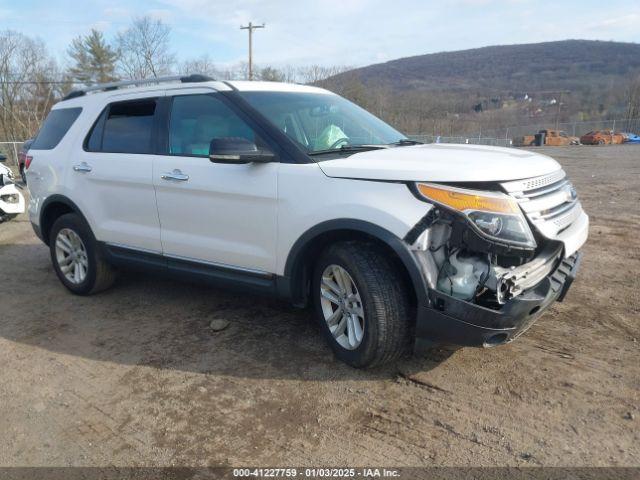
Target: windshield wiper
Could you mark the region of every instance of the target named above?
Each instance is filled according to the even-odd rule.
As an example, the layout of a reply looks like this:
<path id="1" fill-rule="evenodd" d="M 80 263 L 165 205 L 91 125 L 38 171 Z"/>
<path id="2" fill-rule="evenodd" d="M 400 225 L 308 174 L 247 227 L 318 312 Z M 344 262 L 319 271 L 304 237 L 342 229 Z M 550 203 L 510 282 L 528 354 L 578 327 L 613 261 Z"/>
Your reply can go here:
<path id="1" fill-rule="evenodd" d="M 334 154 L 347 153 L 352 153 L 371 150 L 382 149 L 388 148 L 388 145 L 343 145 L 339 148 L 335 149 L 320 150 L 307 153 L 312 156 L 319 155 L 334 153 Z"/>
<path id="2" fill-rule="evenodd" d="M 408 139 L 401 139 L 396 142 L 394 142 L 388 145 L 401 146 L 419 145 L 424 143 L 419 141 Z"/>

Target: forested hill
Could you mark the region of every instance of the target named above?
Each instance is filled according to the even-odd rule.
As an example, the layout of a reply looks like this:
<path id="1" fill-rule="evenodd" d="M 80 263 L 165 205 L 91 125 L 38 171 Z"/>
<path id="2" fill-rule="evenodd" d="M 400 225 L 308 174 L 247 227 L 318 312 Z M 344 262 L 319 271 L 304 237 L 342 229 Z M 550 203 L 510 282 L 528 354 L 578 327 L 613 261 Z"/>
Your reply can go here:
<path id="1" fill-rule="evenodd" d="M 351 70 L 331 78 L 327 83 L 337 85 L 356 79 L 365 85 L 387 87 L 393 91 L 412 90 L 458 90 L 526 92 L 536 90 L 564 89 L 573 91 L 586 89 L 609 88 L 628 78 L 631 74 L 640 73 L 640 44 L 582 40 L 568 40 L 531 44 L 493 46 L 467 50 L 429 54 L 404 58 Z"/>

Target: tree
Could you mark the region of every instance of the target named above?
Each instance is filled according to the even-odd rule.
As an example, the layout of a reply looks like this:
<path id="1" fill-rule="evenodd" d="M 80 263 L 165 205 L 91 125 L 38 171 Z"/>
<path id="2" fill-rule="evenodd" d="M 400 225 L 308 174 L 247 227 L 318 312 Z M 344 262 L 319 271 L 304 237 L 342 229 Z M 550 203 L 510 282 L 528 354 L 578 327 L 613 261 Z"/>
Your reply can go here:
<path id="1" fill-rule="evenodd" d="M 627 96 L 627 110 L 626 114 L 627 120 L 623 128 L 630 132 L 638 132 L 640 128 L 640 74 L 636 77 L 631 79 L 626 92 Z"/>
<path id="2" fill-rule="evenodd" d="M 627 90 L 628 103 L 627 116 L 628 119 L 635 119 L 640 118 L 640 76 L 636 77 L 638 78 L 632 79 Z"/>
<path id="3" fill-rule="evenodd" d="M 58 80 L 61 76 L 55 63 L 48 54 L 42 41 L 32 39 L 18 32 L 7 30 L 0 33 L 0 140 L 21 141 L 34 135 L 56 99 L 61 94 L 61 88 L 68 88 L 69 84 L 63 84 Z"/>
<path id="4" fill-rule="evenodd" d="M 200 57 L 183 62 L 180 68 L 180 72 L 185 75 L 194 74 L 201 74 L 216 78 L 221 78 L 222 76 L 220 71 L 216 67 L 213 62 L 207 54 Z"/>
<path id="5" fill-rule="evenodd" d="M 175 56 L 170 50 L 170 27 L 159 20 L 155 20 L 148 16 L 134 18 L 132 25 L 117 36 L 116 41 L 118 49 L 119 59 L 118 63 L 119 69 L 124 77 L 135 79 L 153 78 L 171 73 L 175 60 Z"/>
<path id="6" fill-rule="evenodd" d="M 350 70 L 352 68 L 345 66 L 333 66 L 310 65 L 298 68 L 298 76 L 301 82 L 307 84 L 316 84 L 328 78 Z"/>
<path id="7" fill-rule="evenodd" d="M 93 28 L 88 35 L 76 37 L 72 42 L 67 52 L 76 64 L 70 68 L 70 74 L 73 79 L 88 85 L 95 83 L 104 83 L 116 80 L 115 69 L 117 57 L 117 52 L 107 44 L 101 32 Z"/>
<path id="8" fill-rule="evenodd" d="M 285 74 L 277 69 L 272 67 L 267 66 L 259 70 L 259 79 L 263 81 L 283 82 L 286 81 Z"/>

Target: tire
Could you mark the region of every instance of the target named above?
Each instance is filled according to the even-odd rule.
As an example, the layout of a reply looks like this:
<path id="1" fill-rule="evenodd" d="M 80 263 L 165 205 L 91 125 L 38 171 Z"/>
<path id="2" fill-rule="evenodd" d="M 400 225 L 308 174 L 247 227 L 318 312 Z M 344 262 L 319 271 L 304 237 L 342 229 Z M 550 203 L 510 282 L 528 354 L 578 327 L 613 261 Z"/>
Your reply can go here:
<path id="1" fill-rule="evenodd" d="M 19 169 L 21 171 L 19 171 L 23 184 L 26 185 L 27 183 L 25 167 L 24 165 L 21 165 Z"/>
<path id="2" fill-rule="evenodd" d="M 315 305 L 316 318 L 325 337 L 337 358 L 356 368 L 370 367 L 390 362 L 398 358 L 409 350 L 411 334 L 410 302 L 403 278 L 397 267 L 386 258 L 384 253 L 371 244 L 362 242 L 344 242 L 333 245 L 322 253 L 315 266 L 312 282 L 312 294 Z M 354 304 L 343 298 L 339 304 L 323 296 L 323 290 L 336 297 L 335 287 L 339 287 L 335 273 L 335 266 L 345 271 L 355 290 L 350 297 L 359 298 Z M 356 311 L 363 315 L 357 318 L 358 326 L 354 323 L 353 316 L 351 326 L 343 315 L 345 309 L 352 313 Z M 336 337 L 333 332 L 339 333 L 339 327 L 345 321 L 344 335 Z M 355 340 L 351 345 L 351 338 L 347 334 L 350 326 Z M 327 318 L 334 324 L 330 328 Z M 361 333 L 359 343 L 357 333 Z"/>
<path id="3" fill-rule="evenodd" d="M 51 229 L 49 241 L 51 260 L 57 275 L 62 284 L 71 292 L 78 295 L 90 295 L 109 288 L 115 280 L 116 274 L 112 266 L 105 261 L 100 252 L 94 236 L 90 228 L 78 214 L 70 213 L 61 216 L 55 221 Z M 81 273 L 72 280 L 68 275 L 74 276 L 76 269 Z M 82 268 L 77 264 L 82 264 Z"/>
<path id="4" fill-rule="evenodd" d="M 0 210 L 0 223 L 7 222 L 17 217 L 17 214 L 6 214 Z"/>
<path id="5" fill-rule="evenodd" d="M 604 140 L 600 139 L 601 140 L 598 140 L 597 144 L 600 145 L 605 145 L 606 142 Z"/>

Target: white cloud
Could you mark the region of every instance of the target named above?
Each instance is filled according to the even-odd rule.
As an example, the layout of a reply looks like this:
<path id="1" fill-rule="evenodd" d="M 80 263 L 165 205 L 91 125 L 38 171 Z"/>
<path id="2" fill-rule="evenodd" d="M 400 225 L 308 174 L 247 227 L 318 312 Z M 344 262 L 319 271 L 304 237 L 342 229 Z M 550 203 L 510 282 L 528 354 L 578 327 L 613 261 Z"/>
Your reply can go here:
<path id="1" fill-rule="evenodd" d="M 103 20 L 101 21 L 94 22 L 89 25 L 89 29 L 94 29 L 99 31 L 104 32 L 110 29 L 111 27 L 111 22 Z"/>
<path id="2" fill-rule="evenodd" d="M 132 17 L 132 11 L 127 8 L 115 6 L 111 6 L 103 9 L 103 15 L 110 18 L 119 18 L 117 19 Z"/>
<path id="3" fill-rule="evenodd" d="M 426 53 L 473 48 L 489 45 L 538 42 L 570 38 L 611 39 L 622 41 L 640 41 L 640 6 L 626 0 L 609 0 L 604 8 L 594 0 L 478 0 L 299 0 L 295 2 L 285 0 L 87 0 L 82 9 L 61 9 L 62 0 L 34 0 L 29 8 L 11 13 L 0 0 L 0 17 L 9 25 L 30 25 L 25 33 L 44 37 L 52 52 L 64 52 L 71 37 L 86 33 L 91 26 L 101 29 L 109 39 L 119 30 L 127 27 L 134 16 L 148 15 L 169 23 L 172 29 L 172 45 L 179 58 L 192 58 L 207 53 L 219 64 L 246 59 L 247 33 L 238 28 L 250 22 L 266 24 L 266 28 L 255 32 L 255 62 L 262 65 L 307 64 L 346 65 L 357 66 Z M 598 14 L 593 14 L 596 5 Z"/>
<path id="4" fill-rule="evenodd" d="M 185 18 L 197 18 L 205 24 L 199 28 L 192 26 L 192 32 L 201 32 L 203 38 L 225 43 L 237 53 L 246 50 L 246 33 L 239 30 L 240 25 L 245 25 L 250 21 L 266 24 L 266 29 L 255 32 L 255 47 L 256 61 L 260 63 L 282 64 L 287 63 L 360 64 L 391 57 L 398 43 L 409 43 L 419 48 L 410 53 L 417 53 L 424 50 L 415 42 L 416 36 L 410 31 L 425 31 L 429 22 L 436 20 L 433 10 L 420 7 L 418 16 L 415 8 L 399 9 L 397 5 L 381 0 L 327 0 L 320 2 L 299 2 L 295 4 L 282 0 L 273 0 L 267 3 L 248 0 L 240 0 L 231 8 L 225 7 L 225 2 L 206 0 L 163 0 L 164 4 L 171 6 Z"/>
<path id="5" fill-rule="evenodd" d="M 236 0 L 232 6 L 220 0 L 159 0 L 187 22 L 191 22 L 190 33 L 202 37 L 203 43 L 214 42 L 227 48 L 227 58 L 242 58 L 246 49 L 246 32 L 240 32 L 239 27 L 249 22 L 266 23 L 266 29 L 255 32 L 255 62 L 264 64 L 307 63 L 360 65 L 401 57 L 440 51 L 463 49 L 496 44 L 527 43 L 572 38 L 611 38 L 623 40 L 640 39 L 640 31 L 630 33 L 633 24 L 640 24 L 635 17 L 634 8 L 621 1 L 610 0 L 605 16 L 599 15 L 600 20 L 594 24 L 590 10 L 581 6 L 583 2 L 576 0 L 559 4 L 551 0 L 454 0 L 450 1 L 408 0 L 325 0 L 321 2 L 277 0 L 265 2 L 254 0 Z M 550 9 L 554 11 L 553 16 L 539 14 Z"/>
<path id="6" fill-rule="evenodd" d="M 635 30 L 640 29 L 640 8 L 637 13 L 631 12 L 626 12 L 625 14 L 611 17 L 606 15 L 601 16 L 599 20 L 593 23 L 587 25 L 587 28 L 594 30 L 625 28 L 632 28 Z"/>
<path id="7" fill-rule="evenodd" d="M 165 23 L 173 23 L 173 19 L 174 15 L 172 11 L 168 9 L 150 9 L 144 13 L 155 20 L 159 20 Z"/>

